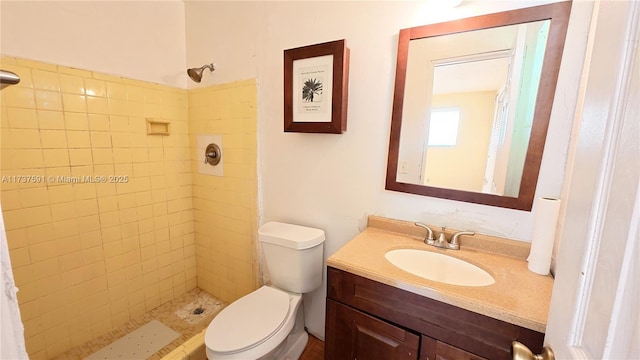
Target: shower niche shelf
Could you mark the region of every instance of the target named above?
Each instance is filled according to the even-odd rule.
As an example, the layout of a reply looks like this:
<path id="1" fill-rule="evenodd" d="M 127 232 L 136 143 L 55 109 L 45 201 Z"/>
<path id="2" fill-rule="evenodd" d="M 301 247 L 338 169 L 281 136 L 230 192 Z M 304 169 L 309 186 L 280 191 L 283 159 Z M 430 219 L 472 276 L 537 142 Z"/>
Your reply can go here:
<path id="1" fill-rule="evenodd" d="M 163 135 L 165 136 L 170 135 L 169 128 L 170 122 L 165 120 L 149 118 L 147 118 L 147 135 Z"/>

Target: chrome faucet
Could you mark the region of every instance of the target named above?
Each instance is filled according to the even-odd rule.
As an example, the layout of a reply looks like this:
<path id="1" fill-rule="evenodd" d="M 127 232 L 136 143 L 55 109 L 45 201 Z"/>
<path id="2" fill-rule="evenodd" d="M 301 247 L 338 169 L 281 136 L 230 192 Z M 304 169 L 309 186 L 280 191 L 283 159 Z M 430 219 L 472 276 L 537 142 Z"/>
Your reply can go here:
<path id="1" fill-rule="evenodd" d="M 434 244 L 431 245 L 441 248 L 449 248 L 449 244 L 446 238 L 445 232 L 446 228 L 442 226 L 441 230 L 440 234 L 439 234 L 437 239 Z"/>
<path id="2" fill-rule="evenodd" d="M 451 241 L 447 241 L 445 232 L 446 228 L 442 226 L 442 230 L 438 236 L 438 239 L 434 239 L 433 232 L 427 225 L 420 223 L 416 222 L 415 225 L 424 229 L 427 230 L 427 233 L 424 240 L 425 244 L 445 249 L 459 250 L 460 246 L 459 237 L 462 235 L 468 235 L 470 236 L 475 234 L 474 232 L 466 231 L 461 231 L 453 234 Z"/>

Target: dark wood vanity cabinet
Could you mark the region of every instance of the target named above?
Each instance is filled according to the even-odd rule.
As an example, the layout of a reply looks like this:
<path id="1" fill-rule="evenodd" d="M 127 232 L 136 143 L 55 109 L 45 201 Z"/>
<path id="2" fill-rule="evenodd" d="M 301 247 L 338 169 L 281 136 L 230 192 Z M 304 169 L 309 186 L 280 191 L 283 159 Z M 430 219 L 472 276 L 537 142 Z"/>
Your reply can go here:
<path id="1" fill-rule="evenodd" d="M 512 341 L 516 340 L 526 345 L 535 353 L 541 353 L 544 334 L 434 300 L 337 269 L 328 267 L 328 280 L 325 343 L 325 359 L 330 360 L 354 359 L 375 360 L 397 359 L 444 360 L 454 360 L 511 359 L 510 349 Z"/>

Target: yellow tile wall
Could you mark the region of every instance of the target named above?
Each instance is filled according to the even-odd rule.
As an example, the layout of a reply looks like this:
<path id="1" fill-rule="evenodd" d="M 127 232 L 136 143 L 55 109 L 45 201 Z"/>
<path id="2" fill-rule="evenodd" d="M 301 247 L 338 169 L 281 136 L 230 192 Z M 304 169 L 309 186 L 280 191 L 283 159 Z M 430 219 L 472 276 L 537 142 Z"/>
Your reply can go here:
<path id="1" fill-rule="evenodd" d="M 257 224 L 257 92 L 255 80 L 247 80 L 189 91 L 189 124 L 191 143 L 193 181 L 193 196 L 196 242 L 198 287 L 229 303 L 256 289 L 258 285 L 258 274 L 256 250 Z M 223 145 L 224 176 L 198 174 L 198 162 L 203 161 L 204 155 L 197 153 L 196 140 L 198 134 L 221 134 Z"/>
<path id="2" fill-rule="evenodd" d="M 124 78 L 17 58 L 1 57 L 1 69 L 16 72 L 21 78 L 20 84 L 3 88 L 0 93 L 1 202 L 23 322 L 28 353 L 31 359 L 48 359 L 104 333 L 147 311 L 196 287 L 196 250 L 192 188 L 192 150 L 188 125 L 188 91 Z M 244 202 L 229 209 L 234 222 L 220 226 L 221 218 L 212 222 L 232 235 L 225 249 L 237 254 L 254 235 L 239 222 L 247 221 L 250 196 L 235 188 L 253 187 L 256 181 L 244 177 L 251 170 L 244 163 L 244 132 L 229 132 L 229 178 L 209 180 L 196 177 L 199 198 L 219 204 L 203 193 L 213 186 L 231 190 L 224 198 L 232 201 L 237 194 Z M 170 136 L 146 135 L 146 121 L 148 117 L 170 121 Z M 100 183 L 81 182 L 82 177 L 99 177 Z M 238 107 L 227 108 L 230 116 L 240 116 Z M 224 271 L 225 284 L 235 278 Z M 205 237 L 218 240 L 222 233 Z M 246 148 L 255 149 L 255 138 Z M 207 270 L 221 265 L 207 264 Z M 242 185 L 232 180 L 241 177 Z M 200 225 L 204 210 L 199 210 Z M 207 250 L 213 245 L 205 241 Z"/>

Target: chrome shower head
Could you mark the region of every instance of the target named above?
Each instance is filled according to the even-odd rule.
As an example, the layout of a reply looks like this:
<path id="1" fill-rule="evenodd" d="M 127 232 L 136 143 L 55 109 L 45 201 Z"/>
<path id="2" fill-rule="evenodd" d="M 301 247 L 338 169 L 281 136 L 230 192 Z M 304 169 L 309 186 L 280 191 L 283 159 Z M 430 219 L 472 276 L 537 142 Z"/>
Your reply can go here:
<path id="1" fill-rule="evenodd" d="M 203 66 L 199 68 L 191 68 L 187 70 L 187 73 L 190 78 L 197 83 L 200 83 L 202 78 L 203 71 L 207 68 L 209 68 L 212 73 L 215 69 L 214 64 L 212 63 Z"/>

